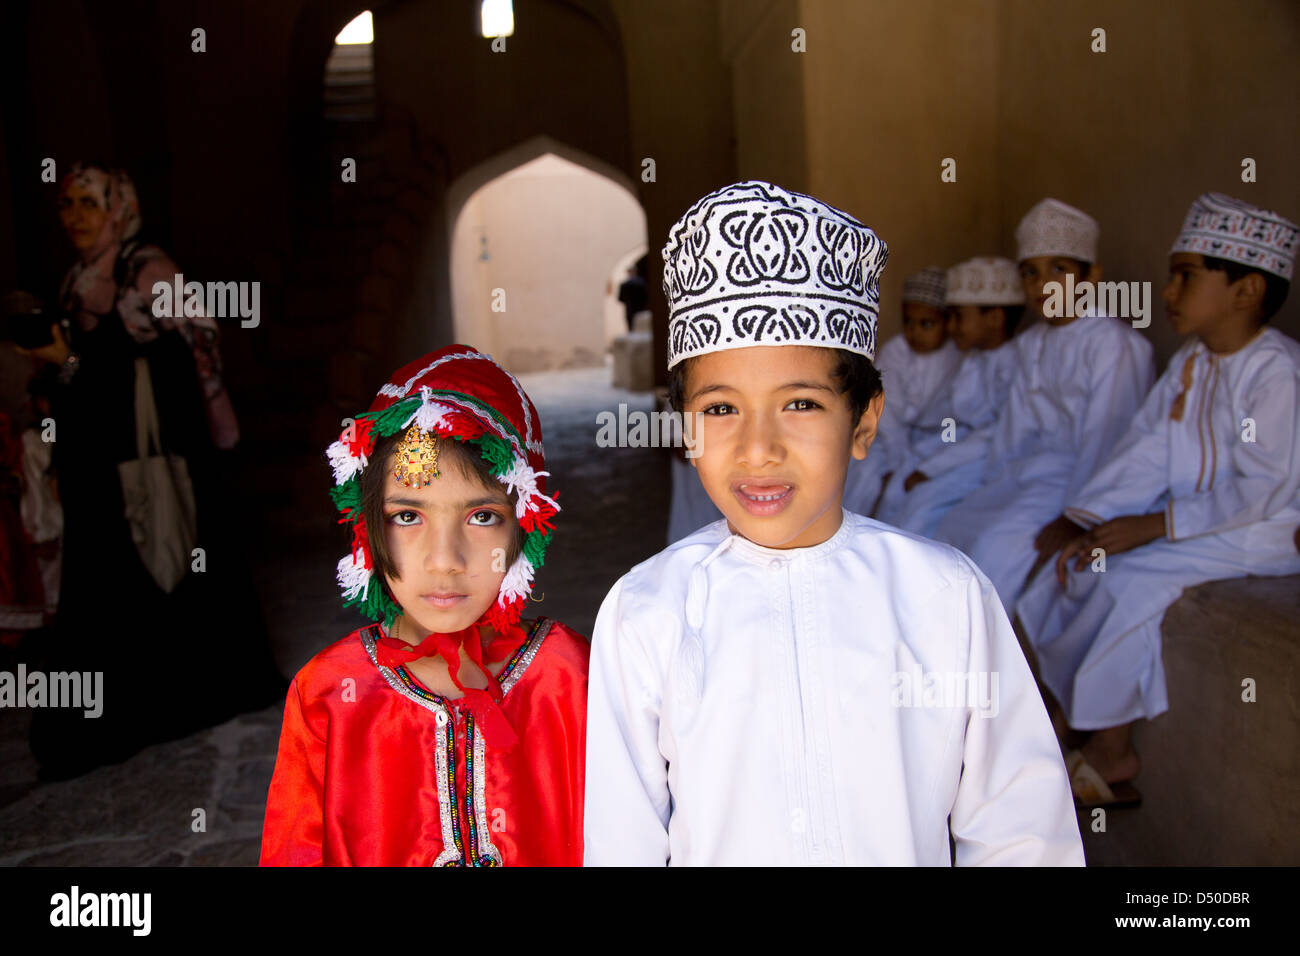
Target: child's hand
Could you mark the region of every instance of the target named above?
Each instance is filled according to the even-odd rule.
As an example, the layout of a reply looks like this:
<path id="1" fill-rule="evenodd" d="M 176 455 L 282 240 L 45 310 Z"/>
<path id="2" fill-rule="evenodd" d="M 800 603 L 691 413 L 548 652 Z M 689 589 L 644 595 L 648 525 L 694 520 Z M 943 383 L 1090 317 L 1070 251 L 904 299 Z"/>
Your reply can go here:
<path id="1" fill-rule="evenodd" d="M 1098 526 L 1069 543 L 1063 550 L 1056 563 L 1058 581 L 1064 586 L 1066 569 L 1070 557 L 1077 555 L 1074 570 L 1082 570 L 1086 567 L 1094 549 L 1100 549 L 1107 555 L 1118 554 L 1141 546 L 1166 535 L 1165 516 L 1162 511 L 1154 514 L 1121 516 Z"/>
<path id="2" fill-rule="evenodd" d="M 910 492 L 916 485 L 929 480 L 928 476 L 916 469 L 905 479 L 903 487 L 905 492 Z"/>
<path id="3" fill-rule="evenodd" d="M 1055 562 L 1055 571 L 1058 582 L 1062 588 L 1066 588 L 1066 579 L 1070 560 L 1077 555 L 1080 555 L 1075 570 L 1082 570 L 1082 565 L 1090 551 L 1085 551 L 1085 546 L 1087 535 L 1085 534 L 1077 537 L 1063 547 Z"/>
<path id="4" fill-rule="evenodd" d="M 1045 558 L 1055 553 L 1068 543 L 1084 533 L 1084 528 L 1062 515 L 1041 528 L 1034 541 L 1034 546 L 1041 558 Z"/>

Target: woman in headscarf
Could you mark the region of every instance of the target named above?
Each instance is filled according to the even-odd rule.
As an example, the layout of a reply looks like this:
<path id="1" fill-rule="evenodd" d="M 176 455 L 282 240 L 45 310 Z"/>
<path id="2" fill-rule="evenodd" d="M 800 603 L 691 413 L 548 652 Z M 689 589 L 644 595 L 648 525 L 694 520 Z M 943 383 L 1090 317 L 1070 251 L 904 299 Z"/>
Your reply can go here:
<path id="1" fill-rule="evenodd" d="M 73 776 L 100 764 L 124 759 L 149 743 L 175 738 L 277 700 L 286 685 L 274 666 L 246 568 L 241 566 L 222 507 L 230 492 L 218 450 L 234 447 L 239 431 L 220 374 L 217 325 L 211 317 L 154 317 L 153 284 L 172 281 L 180 269 L 161 249 L 136 239 L 141 220 L 135 189 L 126 173 L 95 164 L 76 164 L 60 183 L 59 215 L 78 257 L 59 289 L 63 321 L 52 328 L 53 343 L 33 352 L 61 369 L 52 408 L 57 430 L 53 456 L 65 515 L 63 574 L 54 634 L 46 663 L 48 671 L 103 672 L 103 713 L 99 718 L 83 718 L 81 710 L 37 710 L 33 716 L 31 744 L 45 778 Z M 135 359 L 147 361 L 165 452 L 184 457 L 194 489 L 204 570 L 191 570 L 169 594 L 158 586 L 137 553 L 125 515 L 118 463 L 136 458 Z M 225 664 L 199 686 L 191 680 L 198 659 Z"/>

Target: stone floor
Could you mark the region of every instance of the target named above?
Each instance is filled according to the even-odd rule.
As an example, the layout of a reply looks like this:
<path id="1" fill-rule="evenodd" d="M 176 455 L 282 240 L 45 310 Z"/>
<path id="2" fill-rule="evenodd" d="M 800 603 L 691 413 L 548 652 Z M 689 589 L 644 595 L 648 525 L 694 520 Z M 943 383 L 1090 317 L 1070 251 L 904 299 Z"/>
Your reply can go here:
<path id="1" fill-rule="evenodd" d="M 0 709 L 0 865 L 256 865 L 266 792 L 273 768 L 282 708 L 274 706 L 179 740 L 150 747 L 121 764 L 103 767 L 79 778 L 55 783 L 38 782 L 27 739 L 30 710 Z M 552 487 L 560 492 L 556 536 L 536 585 L 542 601 L 525 613 L 553 616 L 589 636 L 600 601 L 619 575 L 664 547 L 669 492 L 667 454 L 659 449 L 596 448 L 596 413 L 627 403 L 629 409 L 652 410 L 652 395 L 613 389 L 607 368 L 595 368 L 520 376 L 541 415 Z M 341 607 L 333 577 L 336 562 L 347 546 L 340 529 L 334 527 L 322 462 L 318 498 L 297 506 L 319 511 L 319 527 L 286 514 L 268 516 L 266 540 L 277 544 L 263 547 L 256 574 L 278 665 L 290 676 L 318 650 L 350 632 L 362 620 Z"/>

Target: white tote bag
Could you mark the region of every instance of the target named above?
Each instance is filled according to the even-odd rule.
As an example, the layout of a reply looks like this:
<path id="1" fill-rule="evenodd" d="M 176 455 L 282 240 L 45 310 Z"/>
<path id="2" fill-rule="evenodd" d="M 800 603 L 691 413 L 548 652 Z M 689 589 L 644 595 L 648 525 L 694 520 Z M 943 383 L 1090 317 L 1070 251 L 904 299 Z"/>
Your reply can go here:
<path id="1" fill-rule="evenodd" d="M 142 561 L 160 588 L 167 593 L 172 592 L 187 573 L 197 536 L 194 492 L 184 457 L 162 454 L 159 423 L 147 360 L 138 357 L 135 361 L 135 400 L 137 459 L 121 462 L 118 466 L 127 518 L 135 545 Z"/>

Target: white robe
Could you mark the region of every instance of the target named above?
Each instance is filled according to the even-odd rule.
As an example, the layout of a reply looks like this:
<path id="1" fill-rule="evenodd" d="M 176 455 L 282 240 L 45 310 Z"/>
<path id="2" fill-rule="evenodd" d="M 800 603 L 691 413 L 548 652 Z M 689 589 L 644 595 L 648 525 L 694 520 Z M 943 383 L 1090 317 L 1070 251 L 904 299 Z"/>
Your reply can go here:
<path id="1" fill-rule="evenodd" d="M 993 431 L 981 486 L 952 508 L 939 524 L 935 536 L 970 555 L 994 584 L 1009 614 L 1038 555 L 1032 544 L 1039 530 L 1058 516 L 1126 430 L 1155 377 L 1150 343 L 1127 323 L 1104 316 L 1090 316 L 1056 328 L 1042 321 L 1014 338 L 1016 364 L 1010 394 Z"/>
<path id="2" fill-rule="evenodd" d="M 884 408 L 875 439 L 865 460 L 852 459 L 848 470 L 843 501 L 845 507 L 860 514 L 869 514 L 879 495 L 883 476 L 897 468 L 905 458 L 908 444 L 908 431 L 937 391 L 950 379 L 961 359 L 961 354 L 950 340 L 931 353 L 915 353 L 901 334 L 893 337 L 882 347 L 875 363 L 880 372 L 885 393 Z"/>
<path id="3" fill-rule="evenodd" d="M 672 485 L 667 538 L 668 544 L 672 544 L 722 517 L 721 512 L 707 495 L 695 466 L 673 454 L 671 468 Z"/>
<path id="4" fill-rule="evenodd" d="M 880 521 L 932 538 L 942 517 L 950 508 L 979 487 L 998 415 L 1006 403 L 1016 366 L 1016 349 L 1011 339 L 994 349 L 964 352 L 962 362 L 945 387 L 939 390 L 911 430 L 910 457 L 887 484 L 879 513 Z M 905 479 L 915 470 L 927 475 L 928 480 L 913 487 L 910 492 L 904 490 Z M 952 419 L 951 441 L 944 441 L 944 420 Z"/>
<path id="5" fill-rule="evenodd" d="M 1300 574 L 1294 535 L 1300 521 L 1300 344 L 1269 327 L 1237 353 L 1216 356 L 1196 339 L 1181 348 L 1106 463 L 1070 502 L 1066 514 L 1086 528 L 1120 516 L 1165 510 L 1168 538 L 1106 558 L 1105 572 L 1071 570 L 1066 590 L 1061 588 L 1050 565 L 1043 569 L 1017 604 L 1023 626 L 1038 656 L 1042 679 L 1060 702 L 1073 727 L 1084 730 L 1118 726 L 1139 718 L 1152 718 L 1169 709 L 1161 653 L 1161 624 L 1165 610 L 1188 587 L 1212 580 L 1249 575 Z M 1193 383 L 1187 393 L 1181 422 L 1169 418 L 1188 356 L 1194 361 Z M 1245 419 L 1254 421 L 1254 442 L 1242 440 Z"/>
<path id="6" fill-rule="evenodd" d="M 844 510 L 839 531 L 818 546 L 783 550 L 760 547 L 715 522 L 620 577 L 602 604 L 594 630 L 589 680 L 584 838 L 586 865 L 950 865 L 950 820 L 958 864 L 1082 865 L 1084 856 L 1060 750 L 1022 652 L 988 580 L 959 552 Z M 985 675 L 987 693 L 925 699 L 921 689 L 926 680 Z"/>

